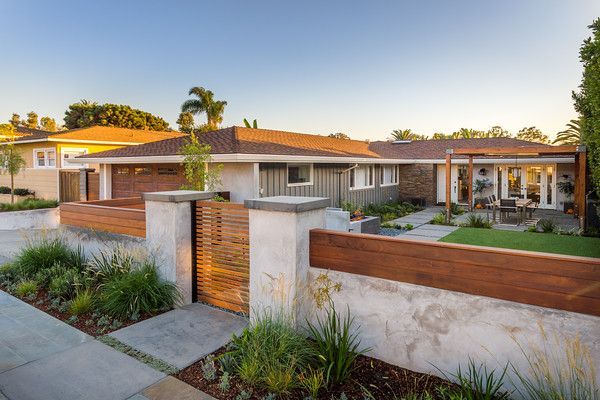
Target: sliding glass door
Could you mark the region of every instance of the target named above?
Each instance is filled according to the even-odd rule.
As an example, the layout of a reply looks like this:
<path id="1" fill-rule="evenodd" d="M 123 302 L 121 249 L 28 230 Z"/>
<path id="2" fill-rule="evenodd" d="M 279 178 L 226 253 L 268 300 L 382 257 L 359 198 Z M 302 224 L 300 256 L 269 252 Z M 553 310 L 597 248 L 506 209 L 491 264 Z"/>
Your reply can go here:
<path id="1" fill-rule="evenodd" d="M 541 208 L 556 208 L 555 165 L 534 165 L 512 166 L 496 166 L 496 190 L 500 198 L 521 198 L 530 199 Z"/>

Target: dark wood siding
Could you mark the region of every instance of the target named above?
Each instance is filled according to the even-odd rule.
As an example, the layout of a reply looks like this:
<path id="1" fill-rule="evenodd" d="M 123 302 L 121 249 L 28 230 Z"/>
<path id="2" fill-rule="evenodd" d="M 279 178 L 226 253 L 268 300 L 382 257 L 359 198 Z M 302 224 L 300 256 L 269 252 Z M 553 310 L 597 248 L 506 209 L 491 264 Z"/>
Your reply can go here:
<path id="1" fill-rule="evenodd" d="M 260 178 L 261 196 L 264 197 L 281 195 L 296 196 L 327 197 L 331 199 L 331 206 L 339 207 L 339 172 L 348 168 L 352 164 L 314 164 L 313 175 L 313 185 L 287 187 L 287 168 L 285 163 L 260 163 Z M 398 185 L 381 187 L 379 183 L 380 171 L 380 165 L 375 165 L 375 187 L 368 189 L 349 190 L 349 173 L 343 173 L 341 184 L 341 202 L 350 202 L 361 207 L 370 204 L 385 203 L 391 201 L 397 201 L 399 196 Z"/>

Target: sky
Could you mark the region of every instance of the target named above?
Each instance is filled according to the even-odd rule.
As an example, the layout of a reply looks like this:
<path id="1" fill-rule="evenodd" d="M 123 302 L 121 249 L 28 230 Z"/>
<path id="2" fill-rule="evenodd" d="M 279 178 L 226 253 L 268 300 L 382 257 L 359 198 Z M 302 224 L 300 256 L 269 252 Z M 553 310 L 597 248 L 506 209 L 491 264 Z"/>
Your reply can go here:
<path id="1" fill-rule="evenodd" d="M 582 41 L 591 35 L 587 26 L 600 15 L 600 0 L 406 1 L 151 1 L 54 1 L 0 0 L 0 121 L 7 121 L 14 111 L 23 117 L 32 110 L 61 122 L 68 105 L 81 99 L 129 105 L 165 118 L 173 127 L 190 87 L 201 86 L 214 91 L 216 99 L 227 101 L 223 126 L 243 125 L 242 118 L 257 119 L 260 128 L 322 134 L 344 132 L 356 139 L 385 139 L 393 129 L 411 129 L 418 134 L 450 133 L 462 127 L 486 130 L 497 124 L 514 133 L 525 126 L 535 126 L 552 137 L 576 116 L 570 93 L 579 86 L 582 70 L 577 54 Z"/>

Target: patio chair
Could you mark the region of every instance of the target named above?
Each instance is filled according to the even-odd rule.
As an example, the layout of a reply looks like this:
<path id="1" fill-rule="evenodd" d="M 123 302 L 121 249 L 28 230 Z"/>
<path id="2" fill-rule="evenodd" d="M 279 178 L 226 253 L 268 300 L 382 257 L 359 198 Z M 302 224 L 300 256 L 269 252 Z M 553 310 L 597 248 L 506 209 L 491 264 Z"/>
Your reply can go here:
<path id="1" fill-rule="evenodd" d="M 488 222 L 490 219 L 489 214 L 490 210 L 493 210 L 493 204 L 495 201 L 495 196 L 493 195 L 489 196 L 487 198 L 486 210 L 487 220 Z"/>
<path id="2" fill-rule="evenodd" d="M 517 226 L 520 222 L 519 211 L 516 205 L 516 199 L 500 199 L 500 205 L 499 209 L 500 213 L 500 222 L 503 223 L 506 217 L 509 217 L 511 213 L 516 214 L 517 218 Z"/>
<path id="3" fill-rule="evenodd" d="M 533 215 L 535 211 L 539 208 L 539 203 L 537 202 L 532 202 L 527 206 L 526 210 L 527 218 L 525 222 L 525 224 L 530 225 L 536 225 L 539 220 L 539 218 L 533 218 Z"/>

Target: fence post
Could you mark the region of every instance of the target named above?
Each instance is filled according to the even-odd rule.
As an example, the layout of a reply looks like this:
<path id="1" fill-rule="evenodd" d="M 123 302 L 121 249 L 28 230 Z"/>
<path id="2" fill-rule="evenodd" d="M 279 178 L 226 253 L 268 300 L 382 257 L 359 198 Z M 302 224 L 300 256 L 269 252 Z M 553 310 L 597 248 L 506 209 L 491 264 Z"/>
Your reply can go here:
<path id="1" fill-rule="evenodd" d="M 316 228 L 323 228 L 325 224 L 325 208 L 330 205 L 330 198 L 278 196 L 246 200 L 245 205 L 249 210 L 250 268 L 250 318 L 265 310 L 276 312 L 282 311 L 297 320 L 302 317 L 305 290 L 308 284 L 309 260 L 309 230 Z"/>
<path id="2" fill-rule="evenodd" d="M 96 170 L 93 168 L 80 168 L 79 171 L 79 201 L 87 201 L 88 199 L 88 174 L 89 172 L 93 172 Z"/>
<path id="3" fill-rule="evenodd" d="M 193 234 L 191 220 L 196 217 L 192 214 L 192 203 L 198 200 L 207 200 L 214 197 L 215 192 L 205 192 L 180 190 L 160 192 L 143 193 L 142 197 L 145 202 L 146 220 L 146 240 L 148 248 L 158 255 L 157 262 L 161 277 L 172 282 L 176 283 L 183 297 L 183 304 L 190 304 L 193 298 L 192 294 L 193 280 L 192 246 Z"/>

